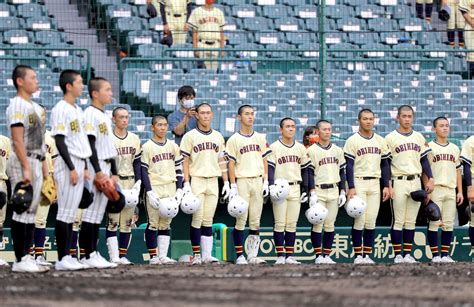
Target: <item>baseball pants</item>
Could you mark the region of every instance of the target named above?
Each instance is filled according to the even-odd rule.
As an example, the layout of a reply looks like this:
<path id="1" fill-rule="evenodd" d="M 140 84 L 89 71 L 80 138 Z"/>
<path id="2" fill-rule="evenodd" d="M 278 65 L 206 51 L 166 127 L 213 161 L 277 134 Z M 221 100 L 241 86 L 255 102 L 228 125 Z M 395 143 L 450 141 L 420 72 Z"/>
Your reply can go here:
<path id="1" fill-rule="evenodd" d="M 147 202 L 146 206 L 148 217 L 148 229 L 155 231 L 160 230 L 166 230 L 170 229 L 170 226 L 173 219 L 161 217 L 159 214 L 159 210 L 154 208 Z M 153 192 L 161 199 L 163 198 L 174 197 L 176 190 L 176 184 L 175 182 L 163 185 L 156 185 L 152 186 Z"/>
<path id="2" fill-rule="evenodd" d="M 369 229 L 370 230 L 375 229 L 377 216 L 379 211 L 380 205 L 380 199 L 381 195 L 379 179 L 364 180 L 360 178 L 355 178 L 354 180 L 357 197 L 358 196 L 361 198 L 367 203 L 367 207 L 364 214 L 354 219 L 354 224 L 353 228 L 357 230 Z"/>
<path id="3" fill-rule="evenodd" d="M 73 231 L 77 232 L 80 231 L 82 222 L 82 217 L 84 209 L 79 209 L 76 211 L 75 218 L 73 224 Z"/>
<path id="4" fill-rule="evenodd" d="M 57 188 L 58 210 L 56 219 L 65 223 L 70 224 L 75 221 L 76 215 L 82 196 L 84 185 L 84 177 L 85 161 L 77 157 L 71 156 L 71 159 L 78 174 L 78 180 L 76 185 L 72 185 L 70 181 L 70 171 L 62 157 L 55 158 L 55 171 L 54 176 Z"/>
<path id="5" fill-rule="evenodd" d="M 3 229 L 4 224 L 6 217 L 7 204 L 5 204 L 3 208 L 0 211 L 0 230 Z M 7 186 L 5 180 L 1 180 L 0 178 L 0 191 L 2 191 L 6 193 L 7 195 Z"/>
<path id="6" fill-rule="evenodd" d="M 40 206 L 42 205 L 38 206 L 35 217 L 35 228 L 41 229 L 45 229 L 49 212 L 50 206 Z"/>
<path id="7" fill-rule="evenodd" d="M 329 232 L 333 232 L 335 223 L 339 208 L 338 205 L 339 191 L 338 187 L 327 189 L 322 189 L 316 186 L 316 191 L 318 198 L 318 203 L 319 203 L 328 209 L 328 214 L 326 218 L 323 223 L 313 225 L 312 231 L 320 233 L 323 231 L 323 226 L 325 231 Z"/>
<path id="8" fill-rule="evenodd" d="M 90 184 L 92 188 L 92 192 L 94 195 L 94 199 L 92 204 L 88 208 L 83 211 L 82 222 L 87 222 L 93 224 L 100 224 L 104 216 L 108 200 L 106 196 L 102 192 L 98 191 L 96 187 L 93 182 L 95 177 L 95 172 L 93 168 L 89 169 L 90 175 Z M 99 160 L 99 163 L 101 170 L 105 175 L 110 176 L 110 172 L 111 164 L 103 160 Z"/>
<path id="9" fill-rule="evenodd" d="M 119 226 L 121 233 L 131 233 L 131 225 L 134 212 L 134 208 L 130 208 L 124 207 L 120 213 L 114 214 L 108 214 L 107 225 L 107 230 L 109 231 L 116 232 Z M 121 189 L 132 189 L 135 182 L 135 178 L 125 180 L 120 180 L 119 182 Z"/>
<path id="10" fill-rule="evenodd" d="M 186 43 L 186 40 L 187 32 L 184 31 L 184 27 L 186 23 L 186 12 L 179 17 L 175 17 L 171 14 L 167 14 L 167 20 L 173 39 L 173 45 L 182 45 Z"/>
<path id="11" fill-rule="evenodd" d="M 429 231 L 438 231 L 438 228 L 441 227 L 443 231 L 452 231 L 455 217 L 457 213 L 456 202 L 456 190 L 454 189 L 438 185 L 436 185 L 433 192 L 431 197 L 432 201 L 436 203 L 440 209 L 441 213 L 441 221 L 430 221 L 429 226 Z"/>
<path id="12" fill-rule="evenodd" d="M 433 0 L 416 0 L 416 3 L 421 4 L 432 4 L 433 2 Z"/>
<path id="13" fill-rule="evenodd" d="M 394 197 L 392 201 L 392 207 L 394 219 L 393 226 L 392 228 L 395 230 L 401 230 L 405 229 L 410 230 L 415 230 L 416 220 L 421 203 L 413 200 L 410 195 L 411 192 L 421 189 L 421 182 L 419 178 L 418 178 L 414 180 L 393 180 Z"/>
<path id="14" fill-rule="evenodd" d="M 237 218 L 235 228 L 242 231 L 244 230 L 248 219 L 249 225 L 250 230 L 257 231 L 260 229 L 260 223 L 263 206 L 263 184 L 262 177 L 256 177 L 252 178 L 237 178 L 238 195 L 248 202 L 249 208 L 246 213 L 241 216 Z"/>
<path id="15" fill-rule="evenodd" d="M 464 29 L 465 25 L 465 20 L 459 8 L 458 0 L 448 0 L 447 4 L 450 8 L 451 10 L 451 14 L 447 24 L 447 29 L 450 30 L 460 29 Z"/>
<path id="16" fill-rule="evenodd" d="M 300 185 L 294 185 L 290 187 L 290 191 L 288 196 L 283 202 L 275 203 L 273 205 L 273 210 L 275 223 L 274 226 L 274 231 L 279 232 L 296 232 L 296 227 L 300 211 L 301 206 L 300 199 Z"/>
<path id="17" fill-rule="evenodd" d="M 465 43 L 466 49 L 474 49 L 474 31 L 472 27 L 467 23 L 465 23 L 464 32 Z M 474 62 L 474 52 L 468 52 L 466 58 L 467 61 L 470 62 Z"/>
<path id="18" fill-rule="evenodd" d="M 42 167 L 42 162 L 37 159 L 27 157 L 30 167 L 32 180 L 31 184 L 33 188 L 33 198 L 32 203 L 29 209 L 25 212 L 21 214 L 13 213 L 13 217 L 12 219 L 18 222 L 26 224 L 34 224 L 35 218 L 36 210 L 39 204 L 41 197 L 41 190 L 43 182 Z M 13 190 L 16 184 L 23 180 L 23 174 L 20 162 L 17 157 L 13 152 L 7 164 L 7 171 Z"/>
<path id="19" fill-rule="evenodd" d="M 193 194 L 201 201 L 201 205 L 197 211 L 193 214 L 191 226 L 198 229 L 202 227 L 212 227 L 214 215 L 217 207 L 219 190 L 218 183 L 218 177 L 205 178 L 203 177 L 191 177 L 191 187 Z"/>
<path id="20" fill-rule="evenodd" d="M 219 52 L 217 51 L 203 51 L 199 52 L 199 57 L 202 58 L 218 58 L 219 56 Z M 198 42 L 198 48 L 213 49 L 221 48 L 220 47 L 219 41 L 215 40 L 213 44 L 207 44 L 203 42 Z M 205 65 L 206 69 L 211 70 L 217 71 L 219 67 L 219 62 L 217 61 L 205 61 Z"/>

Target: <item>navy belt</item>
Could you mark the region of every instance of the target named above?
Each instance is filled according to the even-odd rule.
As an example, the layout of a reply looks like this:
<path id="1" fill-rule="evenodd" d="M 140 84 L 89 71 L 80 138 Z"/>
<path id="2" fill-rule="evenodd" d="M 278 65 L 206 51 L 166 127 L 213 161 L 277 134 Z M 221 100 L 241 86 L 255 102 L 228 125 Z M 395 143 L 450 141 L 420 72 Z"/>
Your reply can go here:
<path id="1" fill-rule="evenodd" d="M 321 189 L 329 189 L 336 188 L 337 186 L 337 184 L 320 184 L 322 185 L 317 185 L 315 186 Z"/>
<path id="2" fill-rule="evenodd" d="M 421 177 L 419 176 L 421 175 L 409 175 L 407 176 L 402 176 L 394 177 L 394 179 L 399 180 L 406 180 L 410 181 L 414 180 Z"/>
<path id="3" fill-rule="evenodd" d="M 27 152 L 27 156 L 38 160 L 40 161 L 44 161 L 45 160 L 45 156 L 29 152 Z"/>

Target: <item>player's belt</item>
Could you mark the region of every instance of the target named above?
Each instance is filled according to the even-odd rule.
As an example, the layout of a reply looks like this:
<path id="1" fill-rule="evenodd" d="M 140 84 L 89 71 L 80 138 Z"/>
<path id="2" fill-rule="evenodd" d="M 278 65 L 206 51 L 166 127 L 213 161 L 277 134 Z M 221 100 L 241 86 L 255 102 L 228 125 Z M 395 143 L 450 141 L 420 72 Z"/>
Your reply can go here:
<path id="1" fill-rule="evenodd" d="M 135 176 L 119 176 L 119 179 L 122 180 L 128 180 L 135 179 Z"/>
<path id="2" fill-rule="evenodd" d="M 399 180 L 407 180 L 409 181 L 414 180 L 421 177 L 419 176 L 421 175 L 409 175 L 407 176 L 402 176 L 394 177 L 394 179 Z"/>
<path id="3" fill-rule="evenodd" d="M 182 17 L 182 14 L 174 14 L 168 13 L 167 15 L 171 16 L 171 15 L 176 18 L 178 18 Z"/>
<path id="4" fill-rule="evenodd" d="M 301 183 L 301 181 L 297 181 L 295 182 L 291 182 L 287 183 L 290 185 L 288 186 L 300 185 Z"/>
<path id="5" fill-rule="evenodd" d="M 379 178 L 376 177 L 356 177 L 356 179 L 367 180 L 374 180 Z"/>
<path id="6" fill-rule="evenodd" d="M 44 161 L 45 160 L 45 156 L 29 152 L 27 152 L 27 156 L 38 160 L 40 161 Z"/>
<path id="7" fill-rule="evenodd" d="M 317 185 L 315 186 L 321 189 L 329 189 L 336 188 L 337 186 L 337 184 L 319 184 L 321 185 Z"/>
<path id="8" fill-rule="evenodd" d="M 111 164 L 113 159 L 108 159 L 104 160 L 105 163 L 107 163 Z"/>
<path id="9" fill-rule="evenodd" d="M 198 41 L 201 42 L 207 45 L 213 45 L 218 41 L 209 41 L 202 40 Z"/>

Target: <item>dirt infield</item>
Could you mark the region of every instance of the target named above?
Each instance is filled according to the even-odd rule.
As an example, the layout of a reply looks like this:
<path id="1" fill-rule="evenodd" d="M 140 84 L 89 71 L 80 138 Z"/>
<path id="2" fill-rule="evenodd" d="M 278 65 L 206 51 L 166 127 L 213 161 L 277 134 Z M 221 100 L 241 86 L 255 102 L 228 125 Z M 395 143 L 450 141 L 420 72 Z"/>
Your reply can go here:
<path id="1" fill-rule="evenodd" d="M 95 306 L 130 306 L 151 305 L 180 306 L 185 305 L 292 306 L 323 304 L 327 306 L 335 305 L 396 306 L 450 306 L 455 305 L 474 306 L 474 263 L 458 263 L 449 265 L 433 265 L 429 264 L 360 266 L 349 265 L 321 266 L 312 265 L 290 266 L 250 266 L 220 265 L 195 267 L 182 264 L 171 266 L 153 266 L 139 265 L 99 271 L 93 270 L 72 273 L 52 271 L 42 275 L 12 274 L 9 269 L 4 268 L 0 269 L 0 306 L 34 306 L 57 305 L 82 306 L 89 301 Z"/>

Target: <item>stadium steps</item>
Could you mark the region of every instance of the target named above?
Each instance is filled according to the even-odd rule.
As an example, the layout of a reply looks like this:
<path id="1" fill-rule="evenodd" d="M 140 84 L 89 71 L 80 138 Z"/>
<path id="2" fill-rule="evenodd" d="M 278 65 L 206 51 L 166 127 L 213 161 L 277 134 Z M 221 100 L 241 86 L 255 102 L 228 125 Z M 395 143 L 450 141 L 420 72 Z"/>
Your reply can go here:
<path id="1" fill-rule="evenodd" d="M 89 28 L 86 18 L 80 16 L 76 5 L 63 0 L 46 0 L 45 3 L 50 13 L 55 15 L 59 27 L 64 28 L 69 40 L 73 40 L 75 48 L 84 48 L 89 50 L 91 54 L 91 63 L 95 70 L 96 76 L 104 77 L 111 81 L 113 88 L 115 97 L 119 97 L 120 88 L 117 63 L 115 55 L 111 56 L 108 55 L 106 43 L 99 43 L 96 30 Z"/>

